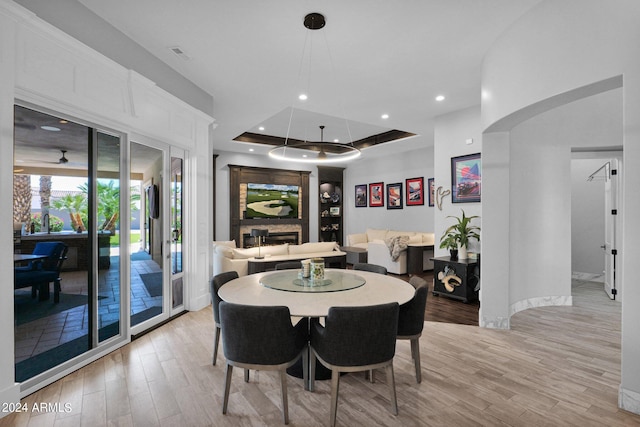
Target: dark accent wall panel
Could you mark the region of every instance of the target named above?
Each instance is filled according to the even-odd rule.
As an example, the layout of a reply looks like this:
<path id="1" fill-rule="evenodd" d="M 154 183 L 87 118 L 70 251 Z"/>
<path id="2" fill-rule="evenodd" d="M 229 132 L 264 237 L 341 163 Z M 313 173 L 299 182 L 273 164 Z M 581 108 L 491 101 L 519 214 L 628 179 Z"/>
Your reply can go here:
<path id="1" fill-rule="evenodd" d="M 240 226 L 245 225 L 293 224 L 300 224 L 302 242 L 309 242 L 309 193 L 310 171 L 300 171 L 232 165 L 228 165 L 230 172 L 229 187 L 230 209 L 230 239 L 235 239 L 237 243 L 243 240 L 240 234 Z M 302 189 L 301 218 L 263 219 L 245 219 L 241 217 L 240 204 L 240 184 L 259 183 L 283 185 L 297 185 Z"/>

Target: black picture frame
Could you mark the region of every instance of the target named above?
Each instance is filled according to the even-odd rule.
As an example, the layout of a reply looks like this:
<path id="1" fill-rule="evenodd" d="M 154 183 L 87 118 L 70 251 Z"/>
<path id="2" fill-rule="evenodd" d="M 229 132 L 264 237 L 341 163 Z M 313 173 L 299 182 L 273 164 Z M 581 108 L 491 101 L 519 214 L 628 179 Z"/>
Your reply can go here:
<path id="1" fill-rule="evenodd" d="M 403 198 L 402 183 L 394 183 L 390 184 L 387 184 L 386 188 L 387 202 L 387 209 L 403 209 Z"/>
<path id="2" fill-rule="evenodd" d="M 451 187 L 452 203 L 481 202 L 481 175 L 482 171 L 481 164 L 481 152 L 468 155 L 455 157 L 451 158 Z"/>
<path id="3" fill-rule="evenodd" d="M 355 185 L 355 207 L 367 207 L 368 205 L 367 190 L 367 184 L 362 184 L 360 185 Z"/>
<path id="4" fill-rule="evenodd" d="M 428 204 L 429 208 L 434 206 L 435 195 L 435 191 L 434 178 L 430 178 L 429 177 L 427 186 L 428 196 Z"/>

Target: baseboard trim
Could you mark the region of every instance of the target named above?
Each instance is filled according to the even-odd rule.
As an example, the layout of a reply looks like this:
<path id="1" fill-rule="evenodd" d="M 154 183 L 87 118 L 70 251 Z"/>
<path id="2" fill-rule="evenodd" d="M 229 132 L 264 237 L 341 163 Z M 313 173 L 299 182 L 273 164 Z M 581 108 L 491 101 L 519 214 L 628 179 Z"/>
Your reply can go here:
<path id="1" fill-rule="evenodd" d="M 20 403 L 20 383 L 14 383 L 13 385 L 0 391 L 0 402 L 5 403 Z M 4 411 L 0 411 L 0 419 L 12 412 Z"/>
<path id="2" fill-rule="evenodd" d="M 545 297 L 539 297 L 527 299 L 515 302 L 510 307 L 510 317 L 516 313 L 527 309 L 539 307 L 554 306 L 572 306 L 572 296 L 547 296 Z"/>
<path id="3" fill-rule="evenodd" d="M 636 414 L 640 414 L 640 393 L 622 388 L 622 385 L 619 389 L 619 395 L 618 404 L 619 408 Z"/>

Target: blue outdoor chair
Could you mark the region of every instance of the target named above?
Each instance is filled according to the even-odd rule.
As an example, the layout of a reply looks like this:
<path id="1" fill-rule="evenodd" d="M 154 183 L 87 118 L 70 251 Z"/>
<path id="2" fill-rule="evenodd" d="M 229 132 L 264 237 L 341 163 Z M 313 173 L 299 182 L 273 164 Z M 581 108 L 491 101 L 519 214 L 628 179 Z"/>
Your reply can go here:
<path id="1" fill-rule="evenodd" d="M 37 255 L 47 255 L 42 260 L 32 261 L 26 267 L 14 267 L 14 288 L 17 289 L 31 286 L 32 290 L 32 298 L 35 298 L 39 291 L 39 300 L 48 300 L 50 296 L 49 285 L 52 281 L 54 284 L 54 302 L 58 303 L 61 289 L 60 278 L 60 271 L 68 250 L 67 244 L 57 241 L 50 242 L 38 242 L 34 248 L 32 254 Z"/>

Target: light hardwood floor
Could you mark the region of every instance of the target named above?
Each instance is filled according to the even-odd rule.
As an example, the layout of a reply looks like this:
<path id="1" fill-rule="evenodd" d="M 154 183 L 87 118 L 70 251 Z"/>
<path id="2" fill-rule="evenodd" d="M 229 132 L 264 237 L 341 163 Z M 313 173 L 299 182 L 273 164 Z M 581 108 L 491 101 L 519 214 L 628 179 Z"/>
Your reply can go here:
<path id="1" fill-rule="evenodd" d="M 620 380 L 620 303 L 607 300 L 600 283 L 575 281 L 574 306 L 530 309 L 512 316 L 512 329 L 507 331 L 483 329 L 474 326 L 426 321 L 421 343 L 423 382 L 416 385 L 408 341 L 399 341 L 394 363 L 400 415 L 391 415 L 384 372 L 376 372 L 373 385 L 361 373 L 342 376 L 338 410 L 338 426 L 538 426 L 542 425 L 619 426 L 640 425 L 640 416 L 617 409 L 617 397 Z M 225 359 L 220 353 L 217 366 L 211 366 L 213 327 L 211 307 L 198 312 L 188 313 L 103 358 L 24 399 L 28 407 L 40 402 L 70 404 L 70 413 L 20 413 L 0 420 L 1 426 L 99 426 L 103 425 L 168 426 L 247 426 L 282 425 L 278 376 L 268 372 L 252 372 L 250 383 L 244 383 L 241 370 L 234 370 L 228 415 L 221 414 Z M 323 426 L 329 422 L 330 384 L 326 381 L 316 381 L 316 393 L 304 392 L 301 379 L 289 377 L 289 411 L 291 426 Z"/>

